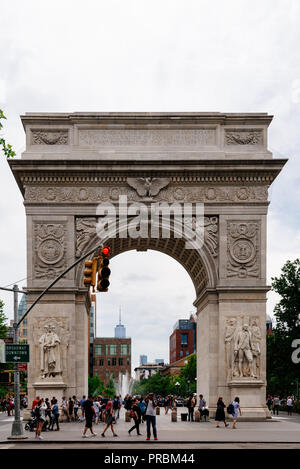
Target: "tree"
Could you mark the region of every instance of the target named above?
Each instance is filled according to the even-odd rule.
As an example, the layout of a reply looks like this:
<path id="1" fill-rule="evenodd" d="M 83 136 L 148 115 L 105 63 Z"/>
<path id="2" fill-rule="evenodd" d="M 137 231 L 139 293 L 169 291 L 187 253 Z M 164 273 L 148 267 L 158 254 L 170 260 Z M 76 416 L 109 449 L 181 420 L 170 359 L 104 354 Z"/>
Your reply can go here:
<path id="1" fill-rule="evenodd" d="M 7 319 L 3 311 L 4 304 L 0 299 L 0 337 L 6 337 L 6 335 L 8 328 L 6 324 Z"/>
<path id="2" fill-rule="evenodd" d="M 300 260 L 296 258 L 295 262 L 287 261 L 283 267 L 280 277 L 272 278 L 272 289 L 281 296 L 279 303 L 275 306 L 274 310 L 276 321 L 272 336 L 267 336 L 267 389 L 269 393 L 284 396 L 291 394 L 296 393 L 296 384 L 300 377 L 300 365 L 293 362 L 291 358 L 293 350 L 292 345 L 294 339 L 300 339 L 300 323 L 299 319 L 300 305 Z"/>
<path id="3" fill-rule="evenodd" d="M 7 144 L 4 138 L 0 136 L 0 145 L 2 148 L 2 150 L 7 158 L 12 158 L 17 154 L 12 150 L 12 146 L 9 144 Z M 2 130 L 3 126 L 3 125 L 1 121 L 3 119 L 7 120 L 2 110 L 0 108 L 0 131 Z"/>
<path id="4" fill-rule="evenodd" d="M 115 384 L 113 378 L 110 378 L 110 379 L 105 387 L 104 386 L 103 393 L 106 397 L 113 398 L 116 393 Z"/>
<path id="5" fill-rule="evenodd" d="M 104 388 L 104 384 L 103 383 L 98 376 L 90 377 L 89 375 L 88 382 L 88 391 L 89 395 L 96 396 L 102 394 Z"/>

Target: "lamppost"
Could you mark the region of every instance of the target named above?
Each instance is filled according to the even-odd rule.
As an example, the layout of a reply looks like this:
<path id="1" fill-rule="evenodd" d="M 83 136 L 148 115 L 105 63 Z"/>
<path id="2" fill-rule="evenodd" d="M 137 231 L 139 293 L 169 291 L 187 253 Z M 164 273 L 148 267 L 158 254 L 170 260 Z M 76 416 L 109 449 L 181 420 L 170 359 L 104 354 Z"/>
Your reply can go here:
<path id="1" fill-rule="evenodd" d="M 178 397 L 178 391 L 180 384 L 181 383 L 177 382 L 175 383 L 176 389 L 176 393 Z"/>
<path id="2" fill-rule="evenodd" d="M 188 386 L 188 394 L 190 394 L 190 380 L 189 379 L 187 380 Z"/>

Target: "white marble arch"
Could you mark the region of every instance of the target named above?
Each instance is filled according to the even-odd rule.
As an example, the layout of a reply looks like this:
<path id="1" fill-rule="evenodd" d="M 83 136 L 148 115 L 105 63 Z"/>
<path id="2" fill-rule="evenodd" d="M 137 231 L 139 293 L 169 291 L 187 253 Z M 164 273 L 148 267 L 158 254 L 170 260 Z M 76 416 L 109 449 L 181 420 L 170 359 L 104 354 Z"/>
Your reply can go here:
<path id="1" fill-rule="evenodd" d="M 27 222 L 27 300 L 28 306 L 49 283 L 83 252 L 98 244 L 94 228 L 98 204 L 103 200 L 115 204 L 119 195 L 127 195 L 130 202 L 204 203 L 204 216 L 212 222 L 214 229 L 208 232 L 201 250 L 184 250 L 184 239 L 114 238 L 105 240 L 112 248 L 112 256 L 133 249 L 141 250 L 150 249 L 157 250 L 173 257 L 187 270 L 195 286 L 197 315 L 197 392 L 204 395 L 213 414 L 219 395 L 228 403 L 237 395 L 241 398 L 244 419 L 266 419 L 268 414 L 265 404 L 266 374 L 266 294 L 269 289 L 266 278 L 266 233 L 268 206 L 268 189 L 286 163 L 286 159 L 275 159 L 268 148 L 268 129 L 273 117 L 265 113 L 28 113 L 21 117 L 26 134 L 26 148 L 21 158 L 8 161 L 24 199 Z M 87 393 L 88 371 L 89 294 L 82 284 L 83 264 L 67 274 L 41 301 L 28 316 L 28 339 L 32 350 L 28 376 L 29 401 L 36 395 L 79 396 Z M 49 319 L 58 326 L 57 333 L 62 342 L 62 373 L 56 377 L 41 377 L 39 343 L 42 327 Z M 240 346 L 241 330 L 246 324 L 255 338 L 253 348 L 239 357 L 235 348 Z M 144 182 L 146 199 L 142 195 Z"/>

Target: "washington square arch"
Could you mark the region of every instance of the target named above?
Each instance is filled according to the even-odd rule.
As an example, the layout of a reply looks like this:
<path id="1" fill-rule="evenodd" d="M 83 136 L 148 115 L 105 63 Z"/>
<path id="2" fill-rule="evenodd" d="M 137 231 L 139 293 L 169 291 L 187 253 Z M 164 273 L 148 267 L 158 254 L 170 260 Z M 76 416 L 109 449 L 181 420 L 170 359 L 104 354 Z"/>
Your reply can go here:
<path id="1" fill-rule="evenodd" d="M 126 196 L 129 202 L 143 202 L 149 209 L 153 202 L 204 204 L 204 242 L 201 248 L 186 249 L 184 236 L 178 237 L 172 229 L 169 237 L 152 237 L 150 230 L 148 236 L 124 237 L 118 233 L 105 241 L 111 248 L 111 257 L 129 250 L 157 250 L 174 258 L 186 269 L 195 287 L 195 306 L 197 310 L 197 392 L 205 395 L 213 416 L 219 394 L 227 402 L 239 395 L 245 419 L 267 419 L 268 413 L 265 403 L 266 378 L 266 295 L 269 289 L 266 279 L 266 228 L 268 205 L 268 189 L 287 160 L 274 159 L 268 148 L 268 128 L 273 118 L 266 113 L 28 113 L 21 117 L 26 134 L 26 149 L 20 160 L 8 161 L 24 198 L 27 221 L 27 301 L 29 306 L 43 289 L 69 265 L 86 252 L 100 244 L 97 232 L 97 207 L 104 202 L 117 205 L 120 196 Z M 75 269 L 71 270 L 41 300 L 28 315 L 29 340 L 31 355 L 28 373 L 28 388 L 29 402 L 35 395 L 54 396 L 88 394 L 88 363 L 89 293 L 83 283 L 83 261 Z M 49 339 L 54 345 L 51 358 L 45 354 L 43 346 Z"/>

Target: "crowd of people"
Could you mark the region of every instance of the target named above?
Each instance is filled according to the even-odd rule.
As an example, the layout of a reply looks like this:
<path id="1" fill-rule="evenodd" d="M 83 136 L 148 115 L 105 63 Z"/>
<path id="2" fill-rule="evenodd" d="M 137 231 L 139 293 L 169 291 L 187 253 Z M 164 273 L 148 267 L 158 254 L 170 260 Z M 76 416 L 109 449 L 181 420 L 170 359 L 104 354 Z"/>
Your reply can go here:
<path id="1" fill-rule="evenodd" d="M 28 428 L 35 430 L 35 437 L 42 440 L 41 431 L 59 431 L 61 416 L 68 422 L 85 422 L 82 438 L 88 438 L 87 431 L 93 436 L 97 435 L 93 429 L 93 425 L 98 425 L 101 421 L 105 426 L 100 436 L 105 437 L 106 432 L 110 429 L 114 437 L 118 436 L 115 429 L 122 407 L 128 412 L 129 420 L 135 423 L 127 430 L 130 436 L 135 429 L 137 435 L 142 436 L 141 425 L 146 422 L 146 440 L 150 440 L 152 431 L 154 439 L 158 440 L 156 423 L 157 407 L 164 408 L 165 414 L 181 405 L 185 405 L 188 411 L 186 415 L 189 422 L 195 422 L 194 410 L 199 409 L 200 420 L 208 421 L 209 411 L 205 399 L 201 393 L 198 400 L 196 394 L 191 394 L 185 399 L 170 395 L 162 396 L 149 393 L 146 397 L 128 394 L 122 399 L 121 395 L 115 395 L 113 399 L 103 396 L 84 396 L 79 400 L 75 395 L 67 399 L 64 395 L 59 403 L 54 395 L 51 400 L 37 396 L 32 403 L 31 410 L 32 421 Z M 222 421 L 225 428 L 229 426 L 226 417 L 226 413 L 232 416 L 232 428 L 235 429 L 238 415 L 242 415 L 239 397 L 237 397 L 226 407 L 222 397 L 219 397 L 216 406 L 215 420 L 217 429 Z M 294 400 L 294 396 L 289 396 L 285 399 L 281 399 L 278 395 L 268 395 L 266 404 L 270 411 L 277 415 L 282 407 L 286 408 L 288 415 L 292 415 Z M 10 416 L 14 414 L 14 398 L 9 396 L 0 400 L 0 410 Z M 28 405 L 27 396 L 22 396 L 21 401 L 21 408 L 26 409 Z"/>
<path id="2" fill-rule="evenodd" d="M 266 404 L 268 408 L 273 414 L 274 415 L 279 415 L 279 408 L 285 408 L 286 412 L 287 410 L 289 416 L 292 416 L 293 408 L 295 400 L 294 396 L 289 396 L 285 399 L 279 397 L 281 396 L 277 395 L 268 395 L 267 398 Z"/>

